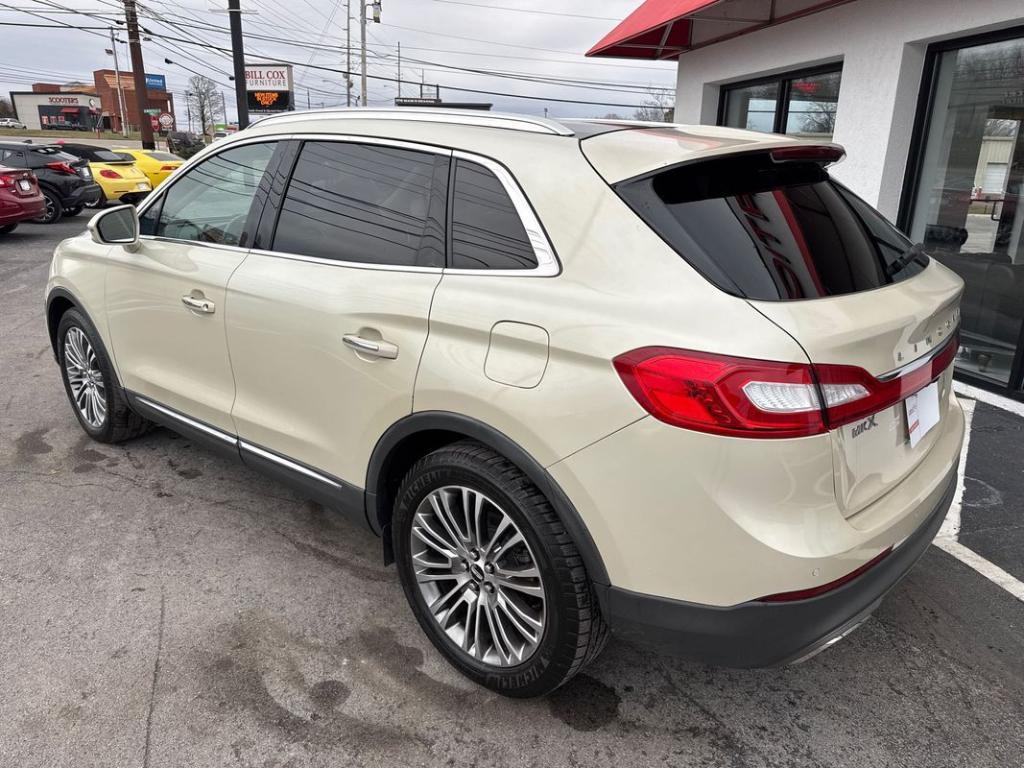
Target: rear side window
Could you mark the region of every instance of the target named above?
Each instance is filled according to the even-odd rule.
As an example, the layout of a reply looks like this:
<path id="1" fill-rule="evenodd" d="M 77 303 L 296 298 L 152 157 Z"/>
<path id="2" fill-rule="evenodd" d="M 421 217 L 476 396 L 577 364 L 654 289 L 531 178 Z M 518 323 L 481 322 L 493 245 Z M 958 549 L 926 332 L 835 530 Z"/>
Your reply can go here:
<path id="1" fill-rule="evenodd" d="M 496 270 L 529 269 L 537 266 L 537 259 L 519 214 L 500 180 L 488 169 L 476 163 L 459 159 L 455 175 L 451 229 L 452 245 L 452 267 L 460 269 L 491 269 Z"/>
<path id="2" fill-rule="evenodd" d="M 620 183 L 615 189 L 631 208 L 689 263 L 722 290 L 754 300 L 783 301 L 819 298 L 870 290 L 908 278 L 921 271 L 928 259 L 875 210 L 831 179 L 821 166 L 807 162 L 774 162 L 766 152 L 674 167 L 641 179 Z"/>
<path id="3" fill-rule="evenodd" d="M 276 251 L 349 262 L 404 266 L 442 267 L 444 263 L 444 218 L 450 157 L 443 155 L 394 147 L 336 142 L 306 142 L 302 148 L 281 207 L 272 248 Z"/>
<path id="4" fill-rule="evenodd" d="M 76 145 L 66 146 L 66 151 L 79 158 L 87 160 L 91 162 L 122 162 L 123 158 L 117 153 L 110 150 Z"/>

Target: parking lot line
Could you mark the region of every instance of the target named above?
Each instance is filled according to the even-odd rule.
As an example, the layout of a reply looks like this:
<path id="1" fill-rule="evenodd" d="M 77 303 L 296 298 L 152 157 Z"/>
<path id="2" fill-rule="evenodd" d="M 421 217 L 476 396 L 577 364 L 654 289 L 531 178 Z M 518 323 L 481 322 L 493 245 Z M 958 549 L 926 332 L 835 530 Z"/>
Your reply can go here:
<path id="1" fill-rule="evenodd" d="M 1024 405 L 960 383 L 954 383 L 954 390 L 965 398 L 975 398 L 961 400 L 965 418 L 965 433 L 957 479 L 957 485 L 952 503 L 938 535 L 933 543 L 1018 599 L 1024 602 L 1024 583 L 958 541 L 961 525 L 961 514 L 965 489 L 965 475 L 976 399 L 1024 416 Z M 985 397 L 975 397 L 976 393 Z"/>

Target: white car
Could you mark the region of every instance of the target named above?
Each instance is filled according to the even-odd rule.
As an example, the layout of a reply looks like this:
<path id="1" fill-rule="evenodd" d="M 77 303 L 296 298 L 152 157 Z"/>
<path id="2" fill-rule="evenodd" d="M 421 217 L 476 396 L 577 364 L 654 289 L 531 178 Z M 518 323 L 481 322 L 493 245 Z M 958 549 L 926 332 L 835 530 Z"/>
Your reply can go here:
<path id="1" fill-rule="evenodd" d="M 268 118 L 203 150 L 138 205 L 108 209 L 55 251 L 48 288 L 47 325 L 72 409 L 86 434 L 105 443 L 130 439 L 158 422 L 298 487 L 380 535 L 420 626 L 442 654 L 469 678 L 508 696 L 542 695 L 569 679 L 602 650 L 608 628 L 719 664 L 757 666 L 803 659 L 835 642 L 865 620 L 935 537 L 953 495 L 965 420 L 951 387 L 963 283 L 827 173 L 843 153 L 838 146 L 715 127 L 544 119 L 488 113 L 361 109 L 294 113 Z"/>
<path id="2" fill-rule="evenodd" d="M 13 118 L 0 118 L 0 129 L 26 129 L 28 126 Z"/>

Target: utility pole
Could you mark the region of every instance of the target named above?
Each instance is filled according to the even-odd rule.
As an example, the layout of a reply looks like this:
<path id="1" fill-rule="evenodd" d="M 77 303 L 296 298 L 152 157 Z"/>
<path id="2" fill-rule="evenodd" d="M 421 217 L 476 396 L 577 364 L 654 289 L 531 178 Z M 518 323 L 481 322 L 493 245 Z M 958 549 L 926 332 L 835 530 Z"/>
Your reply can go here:
<path id="1" fill-rule="evenodd" d="M 228 0 L 228 8 L 232 48 L 234 81 L 239 130 L 245 129 L 249 123 L 247 100 L 247 83 L 245 71 L 241 12 L 239 0 Z"/>
<path id="2" fill-rule="evenodd" d="M 351 106 L 352 79 L 351 72 L 351 0 L 346 0 L 346 101 L 346 106 Z"/>
<path id="3" fill-rule="evenodd" d="M 309 89 L 307 87 L 307 110 L 311 110 L 311 97 Z"/>
<path id="4" fill-rule="evenodd" d="M 400 41 L 397 44 L 397 80 L 398 98 L 401 98 L 401 87 L 402 83 L 401 68 L 401 50 Z"/>
<path id="5" fill-rule="evenodd" d="M 112 26 L 110 29 L 111 49 L 114 58 L 116 87 L 118 92 L 118 101 L 120 124 L 122 135 L 128 137 L 128 128 L 126 122 L 126 113 L 124 95 L 120 74 L 119 61 L 117 50 L 115 30 Z"/>
<path id="6" fill-rule="evenodd" d="M 192 131 L 192 120 L 190 104 L 192 95 L 191 92 L 185 92 L 186 99 L 185 100 L 187 114 L 188 126 L 188 132 L 191 133 Z"/>
<path id="7" fill-rule="evenodd" d="M 361 63 L 361 102 L 365 106 L 367 102 L 367 60 L 366 37 L 366 25 L 367 21 L 366 16 L 367 5 L 366 0 L 360 0 L 360 17 L 361 49 L 360 53 Z"/>
<path id="8" fill-rule="evenodd" d="M 146 113 L 148 106 L 148 98 L 140 36 L 135 0 L 124 0 L 124 4 L 129 45 L 132 65 L 136 104 L 140 122 L 141 137 L 143 149 L 151 150 L 156 149 L 151 121 Z"/>

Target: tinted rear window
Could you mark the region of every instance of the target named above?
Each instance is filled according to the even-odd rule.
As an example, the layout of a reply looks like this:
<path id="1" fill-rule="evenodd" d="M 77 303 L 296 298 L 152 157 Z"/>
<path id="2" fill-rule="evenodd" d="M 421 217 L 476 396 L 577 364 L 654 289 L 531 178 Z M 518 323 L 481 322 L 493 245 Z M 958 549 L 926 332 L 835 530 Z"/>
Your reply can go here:
<path id="1" fill-rule="evenodd" d="M 83 159 L 93 162 L 114 162 L 119 163 L 125 160 L 117 153 L 113 151 L 102 148 L 92 147 L 77 145 L 65 145 L 65 151 Z"/>
<path id="2" fill-rule="evenodd" d="M 869 290 L 906 279 L 922 270 L 928 259 L 876 211 L 839 184 L 832 181 L 825 170 L 815 163 L 774 163 L 765 152 L 754 155 L 740 155 L 671 168 L 654 175 L 617 184 L 616 191 L 644 221 L 696 269 L 722 290 L 754 300 L 783 301 L 819 298 Z"/>

